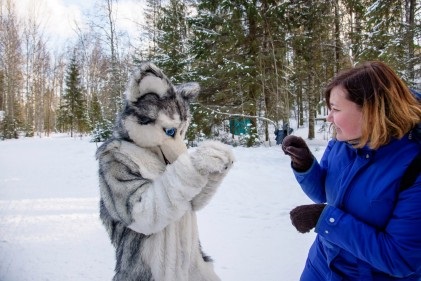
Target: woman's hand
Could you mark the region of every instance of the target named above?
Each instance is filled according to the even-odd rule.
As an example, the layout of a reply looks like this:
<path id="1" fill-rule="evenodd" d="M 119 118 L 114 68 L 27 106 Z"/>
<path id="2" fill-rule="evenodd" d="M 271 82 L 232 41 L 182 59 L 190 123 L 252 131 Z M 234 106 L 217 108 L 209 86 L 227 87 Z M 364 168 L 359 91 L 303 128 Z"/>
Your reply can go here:
<path id="1" fill-rule="evenodd" d="M 315 227 L 324 208 L 325 208 L 326 204 L 312 204 L 308 205 L 302 205 L 295 208 L 290 212 L 290 218 L 293 225 L 300 233 L 306 233 Z"/>
<path id="2" fill-rule="evenodd" d="M 282 149 L 287 156 L 288 154 L 291 158 L 293 168 L 298 171 L 301 172 L 307 171 L 311 166 L 314 160 L 314 156 L 311 153 L 305 141 L 301 138 L 293 135 L 288 135 L 290 136 L 285 137 L 282 143 Z"/>

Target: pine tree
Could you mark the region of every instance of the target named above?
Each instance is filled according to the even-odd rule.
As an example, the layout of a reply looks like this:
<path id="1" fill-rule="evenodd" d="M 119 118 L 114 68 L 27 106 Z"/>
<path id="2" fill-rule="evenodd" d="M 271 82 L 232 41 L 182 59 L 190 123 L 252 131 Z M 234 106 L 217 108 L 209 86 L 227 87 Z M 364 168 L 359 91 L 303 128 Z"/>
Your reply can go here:
<path id="1" fill-rule="evenodd" d="M 146 0 L 146 6 L 144 10 L 145 24 L 142 26 L 145 31 L 144 37 L 146 37 L 148 43 L 145 51 L 145 55 L 140 54 L 140 58 L 136 57 L 134 61 L 138 63 L 143 60 L 143 56 L 148 60 L 152 60 L 157 53 L 158 36 L 159 32 L 158 27 L 158 22 L 160 19 L 160 15 L 162 12 L 161 5 L 161 0 Z"/>
<path id="2" fill-rule="evenodd" d="M 256 116 L 258 109 L 259 90 L 258 86 L 258 59 L 260 34 L 258 9 L 255 1 L 238 1 L 234 2 L 226 0 L 220 1 L 202 1 L 198 6 L 198 15 L 191 20 L 194 33 L 191 51 L 195 60 L 193 66 L 196 72 L 196 79 L 201 82 L 203 91 L 199 98 L 202 103 L 223 112 Z M 255 145 L 257 139 L 256 128 L 256 120 L 252 118 L 247 137 L 247 146 Z"/>
<path id="3" fill-rule="evenodd" d="M 392 0 L 386 1 L 370 0 L 365 12 L 366 21 L 365 28 L 363 32 L 363 44 L 364 48 L 359 58 L 359 61 L 374 60 L 381 60 L 385 62 L 398 72 L 409 84 L 413 84 L 415 79 L 415 65 L 420 63 L 421 56 L 415 52 L 415 47 L 414 42 L 419 42 L 420 34 L 420 24 L 416 25 L 416 11 L 419 11 L 420 6 L 420 2 L 407 0 Z"/>
<path id="4" fill-rule="evenodd" d="M 91 128 L 94 128 L 96 125 L 97 124 L 102 122 L 104 118 L 103 117 L 102 111 L 101 109 L 101 105 L 98 98 L 98 95 L 94 92 L 92 95 L 91 99 L 90 108 L 89 113 L 90 111 L 90 117 L 89 119 L 91 124 Z"/>
<path id="5" fill-rule="evenodd" d="M 293 3 L 289 6 L 290 19 L 291 21 L 290 27 L 291 37 L 292 56 L 293 55 L 295 73 L 293 77 L 294 83 L 297 87 L 297 106 L 299 109 L 299 124 L 302 125 L 304 116 L 304 112 L 307 112 L 307 120 L 309 128 L 308 135 L 309 140 L 315 138 L 315 120 L 317 113 L 318 106 L 322 100 L 321 96 L 323 83 L 333 76 L 333 69 L 339 67 L 342 54 L 341 45 L 338 32 L 338 21 L 334 14 L 338 14 L 336 1 L 316 1 L 310 4 L 310 2 L 305 0 L 300 0 Z"/>
<path id="6" fill-rule="evenodd" d="M 86 106 L 86 101 L 83 95 L 80 79 L 79 71 L 75 56 L 73 56 L 70 62 L 66 75 L 65 83 L 66 87 L 65 89 L 65 93 L 62 98 L 62 104 L 60 108 L 60 112 L 62 124 L 65 130 L 69 130 L 72 137 L 74 132 L 84 133 L 88 131 L 87 113 Z"/>
<path id="7" fill-rule="evenodd" d="M 92 131 L 91 132 L 92 142 L 102 142 L 108 139 L 112 134 L 113 126 L 113 122 L 104 118 L 102 112 L 101 105 L 98 99 L 98 95 L 96 93 L 92 93 L 92 99 L 90 109 L 90 119 Z"/>
<path id="8" fill-rule="evenodd" d="M 188 58 L 188 37 L 187 15 L 188 7 L 185 1 L 174 0 L 170 0 L 167 6 L 162 7 L 157 24 L 158 24 L 158 32 L 156 49 L 156 53 L 152 57 L 158 66 L 162 68 L 168 77 L 176 84 L 184 82 L 189 79 L 186 75 L 189 63 Z"/>

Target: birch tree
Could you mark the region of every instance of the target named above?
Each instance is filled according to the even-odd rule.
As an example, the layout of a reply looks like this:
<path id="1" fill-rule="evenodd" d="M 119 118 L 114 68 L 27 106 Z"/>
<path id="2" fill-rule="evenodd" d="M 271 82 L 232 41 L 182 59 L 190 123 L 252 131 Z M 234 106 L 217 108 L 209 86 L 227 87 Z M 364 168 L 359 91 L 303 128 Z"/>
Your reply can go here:
<path id="1" fill-rule="evenodd" d="M 21 87 L 22 87 L 22 66 L 23 60 L 21 46 L 20 27 L 15 13 L 15 9 L 13 1 L 8 0 L 0 2 L 0 21 L 0 70 L 2 81 L 2 107 L 1 109 L 4 113 L 2 123 L 2 132 L 3 138 L 18 138 L 19 132 L 23 123 Z"/>

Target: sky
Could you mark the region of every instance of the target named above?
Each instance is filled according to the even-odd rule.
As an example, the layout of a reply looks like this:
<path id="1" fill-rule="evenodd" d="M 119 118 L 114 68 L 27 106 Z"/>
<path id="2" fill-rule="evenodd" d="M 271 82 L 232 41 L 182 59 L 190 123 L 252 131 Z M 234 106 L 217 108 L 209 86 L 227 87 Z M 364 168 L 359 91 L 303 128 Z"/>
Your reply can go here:
<path id="1" fill-rule="evenodd" d="M 86 28 L 88 17 L 92 17 L 98 15 L 99 5 L 106 2 L 103 0 L 11 0 L 15 3 L 18 16 L 23 19 L 33 18 L 35 15 L 36 22 L 40 23 L 52 48 L 61 48 L 63 44 L 77 38 L 77 26 L 82 29 Z M 116 14 L 117 24 L 120 30 L 127 32 L 134 39 L 137 37 L 138 25 L 143 22 L 143 6 L 144 0 L 120 0 L 116 2 Z"/>
<path id="2" fill-rule="evenodd" d="M 98 144 L 89 142 L 89 137 L 71 138 L 66 135 L 53 135 L 49 137 L 0 141 L 0 275 L 2 281 L 40 281 L 49 280 L 72 281 L 103 281 L 112 279 L 115 260 L 113 248 L 99 219 L 99 192 L 97 171 L 98 167 L 94 155 Z M 298 205 L 312 203 L 301 190 L 291 171 L 289 157 L 284 154 L 279 146 L 263 146 L 254 148 L 233 147 L 236 161 L 211 202 L 197 213 L 201 244 L 205 253 L 213 258 L 216 271 L 223 281 L 280 281 L 294 281 L 298 280 L 305 262 L 309 248 L 315 236 L 314 232 L 303 234 L 297 232 L 290 223 L 289 211 Z M 306 142 L 317 159 L 321 158 L 327 143 L 323 134 L 317 133 L 316 139 Z M 306 137 L 307 128 L 295 130 L 294 134 Z"/>

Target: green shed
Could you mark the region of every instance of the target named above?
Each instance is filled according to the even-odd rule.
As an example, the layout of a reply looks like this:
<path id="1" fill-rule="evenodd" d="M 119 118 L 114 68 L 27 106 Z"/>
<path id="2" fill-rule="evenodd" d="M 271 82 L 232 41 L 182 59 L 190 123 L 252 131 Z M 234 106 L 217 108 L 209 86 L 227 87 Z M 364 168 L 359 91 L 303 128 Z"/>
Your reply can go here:
<path id="1" fill-rule="evenodd" d="M 249 118 L 237 117 L 235 117 L 230 119 L 230 133 L 236 135 L 243 135 L 248 134 L 250 133 L 251 121 Z"/>

